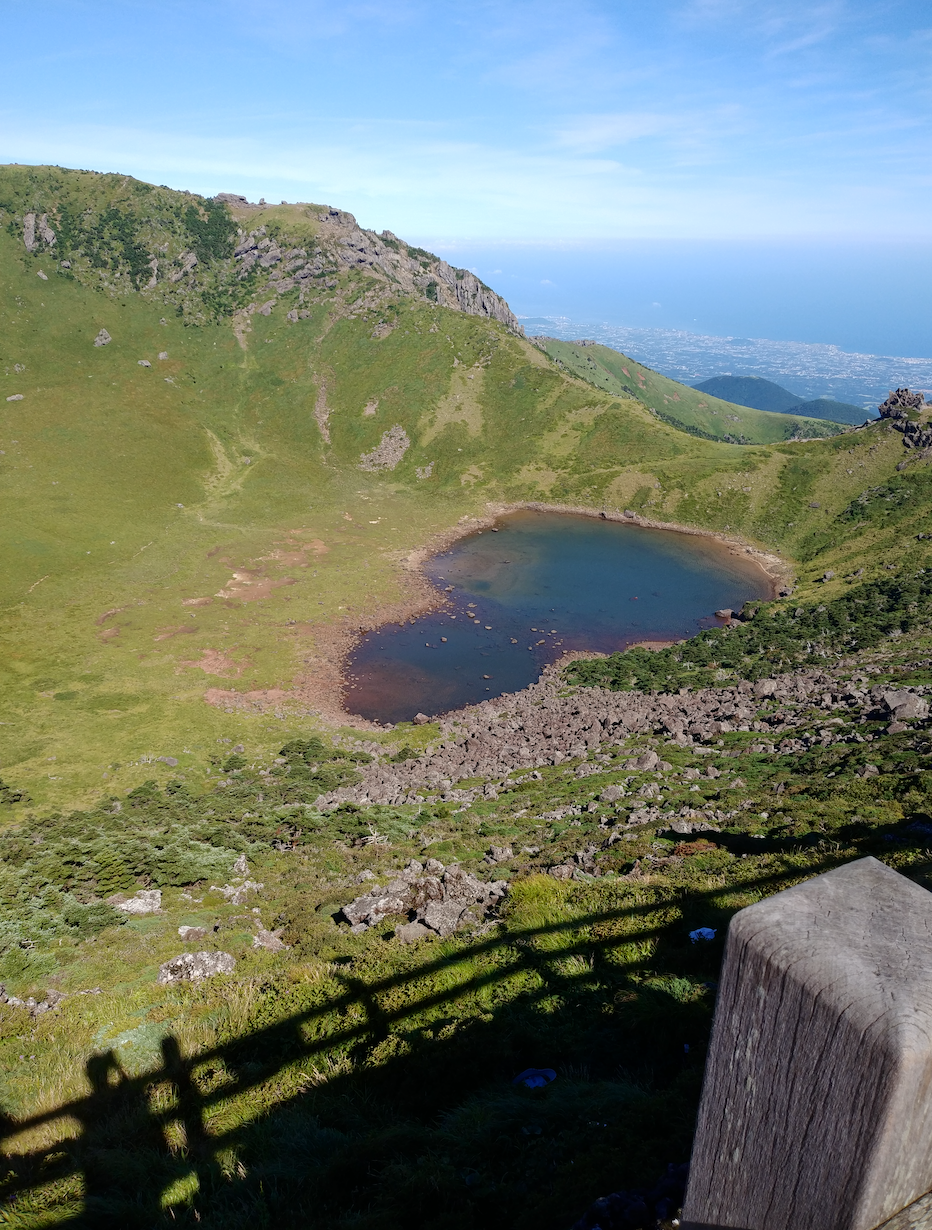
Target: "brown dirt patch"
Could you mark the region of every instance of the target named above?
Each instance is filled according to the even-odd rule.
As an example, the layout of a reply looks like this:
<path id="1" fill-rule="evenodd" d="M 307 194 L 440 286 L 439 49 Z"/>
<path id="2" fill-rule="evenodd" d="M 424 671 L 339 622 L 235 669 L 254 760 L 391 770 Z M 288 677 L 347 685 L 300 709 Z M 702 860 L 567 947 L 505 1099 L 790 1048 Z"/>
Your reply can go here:
<path id="1" fill-rule="evenodd" d="M 273 688 L 256 690 L 241 693 L 231 690 L 212 688 L 205 691 L 204 698 L 209 704 L 222 708 L 242 708 L 247 706 L 263 710 L 285 699 L 289 695 L 285 690 Z"/>
<path id="2" fill-rule="evenodd" d="M 238 599 L 242 601 L 254 601 L 269 597 L 274 590 L 280 587 L 297 583 L 294 578 L 285 578 L 274 580 L 255 571 L 241 569 L 234 571 L 231 581 L 214 596 L 229 599 Z"/>
<path id="3" fill-rule="evenodd" d="M 201 669 L 207 674 L 223 677 L 239 677 L 249 664 L 247 660 L 238 665 L 229 654 L 212 648 L 206 648 L 201 651 L 201 660 L 186 660 L 179 662 L 177 673 L 182 669 L 188 668 Z"/>
<path id="4" fill-rule="evenodd" d="M 190 634 L 198 631 L 197 625 L 182 625 L 175 627 L 161 629 L 153 639 L 157 643 L 174 637 L 180 634 Z"/>
<path id="5" fill-rule="evenodd" d="M 127 607 L 120 607 L 116 608 L 112 608 L 104 612 L 95 620 L 95 624 L 99 626 L 106 622 L 112 616 L 123 611 Z"/>

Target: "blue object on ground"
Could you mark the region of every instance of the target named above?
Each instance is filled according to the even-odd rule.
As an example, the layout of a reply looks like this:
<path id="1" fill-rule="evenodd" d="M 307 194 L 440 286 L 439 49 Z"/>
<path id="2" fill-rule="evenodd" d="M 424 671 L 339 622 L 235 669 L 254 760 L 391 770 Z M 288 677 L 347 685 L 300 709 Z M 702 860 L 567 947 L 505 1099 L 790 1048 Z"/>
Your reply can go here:
<path id="1" fill-rule="evenodd" d="M 540 1088 L 546 1086 L 556 1078 L 556 1071 L 549 1069 L 528 1068 L 513 1079 L 512 1084 L 523 1084 L 529 1088 Z"/>
<path id="2" fill-rule="evenodd" d="M 716 934 L 716 930 L 706 927 L 702 927 L 689 933 L 690 940 L 695 943 L 701 940 L 710 941 L 714 939 Z"/>

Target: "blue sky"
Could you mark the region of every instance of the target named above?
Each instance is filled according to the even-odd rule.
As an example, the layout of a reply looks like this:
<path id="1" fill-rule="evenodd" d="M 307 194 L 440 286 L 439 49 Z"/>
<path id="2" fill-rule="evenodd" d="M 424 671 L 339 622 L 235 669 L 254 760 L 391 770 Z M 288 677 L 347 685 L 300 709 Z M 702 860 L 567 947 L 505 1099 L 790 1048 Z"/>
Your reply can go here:
<path id="1" fill-rule="evenodd" d="M 46 0 L 42 5 L 6 0 L 0 160 L 114 170 L 207 195 L 230 190 L 258 198 L 334 204 L 354 212 L 364 226 L 393 231 L 474 269 L 525 315 L 558 314 L 619 324 L 832 343 L 850 349 L 932 356 L 932 72 L 932 5 L 910 0 L 450 0 Z"/>
<path id="2" fill-rule="evenodd" d="M 652 237 L 728 239 L 781 236 L 932 239 L 929 113 L 932 8 L 909 0 L 780 0 L 661 0 L 606 3 L 601 0 L 476 0 L 372 2 L 248 0 L 46 0 L 42 7 L 10 0 L 4 6 L 4 100 L 0 107 L 0 160 L 112 169 L 207 194 L 232 189 L 254 198 L 325 201 L 351 209 L 365 225 L 438 238 L 535 240 Z"/>

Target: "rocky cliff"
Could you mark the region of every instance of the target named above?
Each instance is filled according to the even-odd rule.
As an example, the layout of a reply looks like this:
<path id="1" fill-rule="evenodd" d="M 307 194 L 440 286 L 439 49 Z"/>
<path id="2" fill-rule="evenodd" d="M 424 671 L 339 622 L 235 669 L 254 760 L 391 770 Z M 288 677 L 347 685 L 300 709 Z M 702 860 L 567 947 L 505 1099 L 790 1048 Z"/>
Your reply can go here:
<path id="1" fill-rule="evenodd" d="M 329 292 L 339 299 L 355 280 L 342 275 L 355 273 L 367 279 L 370 299 L 398 292 L 469 314 L 497 320 L 516 333 L 524 331 L 505 301 L 467 270 L 459 269 L 386 231 L 380 234 L 362 229 L 350 213 L 326 206 L 303 204 L 267 206 L 227 192 L 210 199 L 144 183 L 131 177 L 39 167 L 0 167 L 0 221 L 35 260 L 39 277 L 61 272 L 86 285 L 114 294 L 134 294 L 167 305 L 192 324 L 260 310 L 292 291 L 296 310 L 311 296 Z"/>

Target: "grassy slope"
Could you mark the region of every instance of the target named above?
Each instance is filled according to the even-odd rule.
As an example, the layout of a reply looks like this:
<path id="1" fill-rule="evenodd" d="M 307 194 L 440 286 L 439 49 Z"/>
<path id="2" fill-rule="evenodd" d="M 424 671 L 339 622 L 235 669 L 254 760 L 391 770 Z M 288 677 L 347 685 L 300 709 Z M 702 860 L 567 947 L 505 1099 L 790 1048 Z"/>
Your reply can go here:
<path id="1" fill-rule="evenodd" d="M 599 392 L 562 371 L 535 348 L 492 322 L 402 299 L 355 317 L 326 299 L 295 325 L 284 320 L 285 303 L 270 317 L 255 316 L 245 352 L 226 323 L 190 327 L 134 294 L 108 296 L 76 284 L 3 234 L 2 397 L 23 393 L 24 401 L 0 403 L 4 562 L 3 761 L 39 802 L 73 800 L 90 792 L 125 788 L 153 771 L 144 756 L 177 755 L 197 774 L 214 739 L 241 736 L 244 719 L 203 705 L 204 687 L 285 688 L 315 650 L 315 633 L 361 621 L 375 600 L 390 605 L 406 593 L 402 556 L 492 500 L 534 499 L 640 511 L 655 518 L 737 533 L 793 559 L 857 495 L 889 474 L 903 453 L 899 437 L 881 425 L 828 441 L 745 448 L 698 439 L 658 422 L 641 403 Z M 896 554 L 896 535 L 883 531 L 825 543 L 814 571 Z M 403 425 L 414 443 L 394 473 L 360 472 L 355 462 L 394 424 Z M 215 597 L 243 567 L 282 585 L 260 601 Z M 307 724 L 298 718 L 249 718 L 251 743 L 272 744 L 282 730 Z M 326 447 L 313 417 L 324 383 L 332 444 Z M 225 654 L 225 666 L 198 670 L 205 648 Z M 340 285 L 344 300 L 366 289 L 352 273 Z M 388 337 L 372 337 L 374 321 L 398 320 Z M 101 326 L 115 339 L 103 349 L 91 344 Z M 431 462 L 432 477 L 419 481 L 414 470 Z M 181 605 L 195 596 L 214 600 L 201 608 Z M 300 552 L 303 543 L 320 541 L 328 550 Z M 45 283 L 35 273 L 44 263 L 51 272 Z M 377 414 L 361 413 L 376 398 Z"/>
<path id="2" fill-rule="evenodd" d="M 659 415 L 718 440 L 734 440 L 744 443 L 770 444 L 791 438 L 831 436 L 838 430 L 823 420 L 755 410 L 749 407 L 731 403 L 693 389 L 661 375 L 609 347 L 598 345 L 581 346 L 575 343 L 546 338 L 541 344 L 551 356 L 572 372 L 607 392 L 620 396 L 634 396 L 649 406 Z"/>
<path id="3" fill-rule="evenodd" d="M 723 845 L 653 872 L 646 883 L 621 879 L 634 858 L 675 849 L 651 828 L 598 854 L 603 878 L 559 883 L 515 867 L 501 927 L 406 949 L 390 941 L 393 920 L 359 938 L 331 923 L 364 868 L 387 874 L 412 856 L 457 860 L 488 878 L 488 843 L 535 844 L 543 866 L 603 839 L 593 813 L 546 823 L 540 814 L 595 798 L 647 738 L 582 781 L 555 767 L 454 815 L 449 804 L 277 813 L 265 769 L 290 735 L 322 723 L 283 703 L 280 716 L 246 716 L 205 705 L 204 688 L 288 686 L 328 632 L 406 594 L 402 556 L 492 500 L 536 499 L 619 509 L 741 536 L 784 555 L 800 574 L 795 602 L 846 592 L 846 572 L 886 577 L 885 565 L 919 566 L 929 525 L 928 468 L 886 423 L 824 441 L 741 447 L 693 437 L 656 420 L 640 402 L 592 388 L 495 324 L 400 298 L 354 316 L 346 304 L 366 286 L 349 274 L 305 321 L 256 316 L 244 351 L 226 323 L 188 327 L 160 303 L 83 289 L 2 233 L 0 237 L 0 541 L 4 562 L 0 772 L 36 802 L 2 806 L 5 841 L 0 868 L 2 916 L 38 929 L 24 947 L 3 933 L 0 977 L 17 994 L 104 988 L 37 1019 L 0 1004 L 0 1080 L 4 1110 L 15 1117 L 57 1107 L 90 1091 L 88 1057 L 112 1051 L 121 1089 L 11 1139 L 8 1220 L 18 1227 L 57 1225 L 89 1204 L 88 1225 L 327 1225 L 350 1230 L 435 1226 L 438 1207 L 454 1228 L 484 1224 L 564 1230 L 592 1199 L 617 1186 L 647 1183 L 687 1155 L 724 928 L 734 909 L 845 859 L 871 852 L 915 876 L 928 876 L 927 835 L 900 822 L 929 812 L 927 740 L 869 725 L 873 741 L 782 756 L 753 753 L 754 734 L 728 734 L 710 757 L 658 743 L 676 770 L 717 762 L 725 777 L 665 784 L 670 806 L 744 807 Z M 158 987 L 156 965 L 180 951 L 179 924 L 220 927 L 207 941 L 236 955 L 238 976 L 191 987 Z M 125 850 L 145 841 L 165 913 L 95 930 L 80 898 L 141 882 Z M 251 947 L 251 911 L 212 892 L 237 851 L 248 852 L 265 924 L 284 927 L 289 950 L 273 955 Z M 881 647 L 874 681 L 928 682 L 929 639 L 920 635 Z M 396 471 L 381 476 L 356 469 L 356 459 L 397 422 L 415 442 Z M 181 836 L 209 844 L 218 874 L 186 894 Z M 257 602 L 216 596 L 242 568 L 282 585 Z M 30 813 L 92 805 L 102 794 L 120 796 L 124 811 L 33 823 Z M 527 1063 L 558 1067 L 559 1080 L 545 1092 L 515 1089 L 510 1078 Z M 41 906 L 43 890 L 58 898 L 63 861 L 74 897 L 71 921 Z M 181 775 L 188 786 L 125 798 L 131 785 Z M 208 648 L 229 658 L 218 676 L 187 666 Z M 325 384 L 331 445 L 324 444 L 313 414 Z M 689 944 L 693 926 L 718 927 L 714 945 Z M 7 865 L 33 867 L 24 899 Z M 430 726 L 392 736 L 415 745 L 436 733 Z M 248 744 L 245 766 L 223 759 L 238 740 Z M 895 655 L 925 659 L 924 668 L 898 672 Z M 355 845 L 373 826 L 393 843 Z M 90 344 L 102 325 L 115 339 L 103 350 Z M 384 318 L 398 326 L 378 340 L 372 326 Z M 740 857 L 747 834 L 771 836 Z M 144 758 L 178 756 L 178 770 Z M 730 785 L 738 751 L 742 788 Z M 210 790 L 219 768 L 231 786 Z M 869 759 L 881 774 L 857 776 Z"/>

